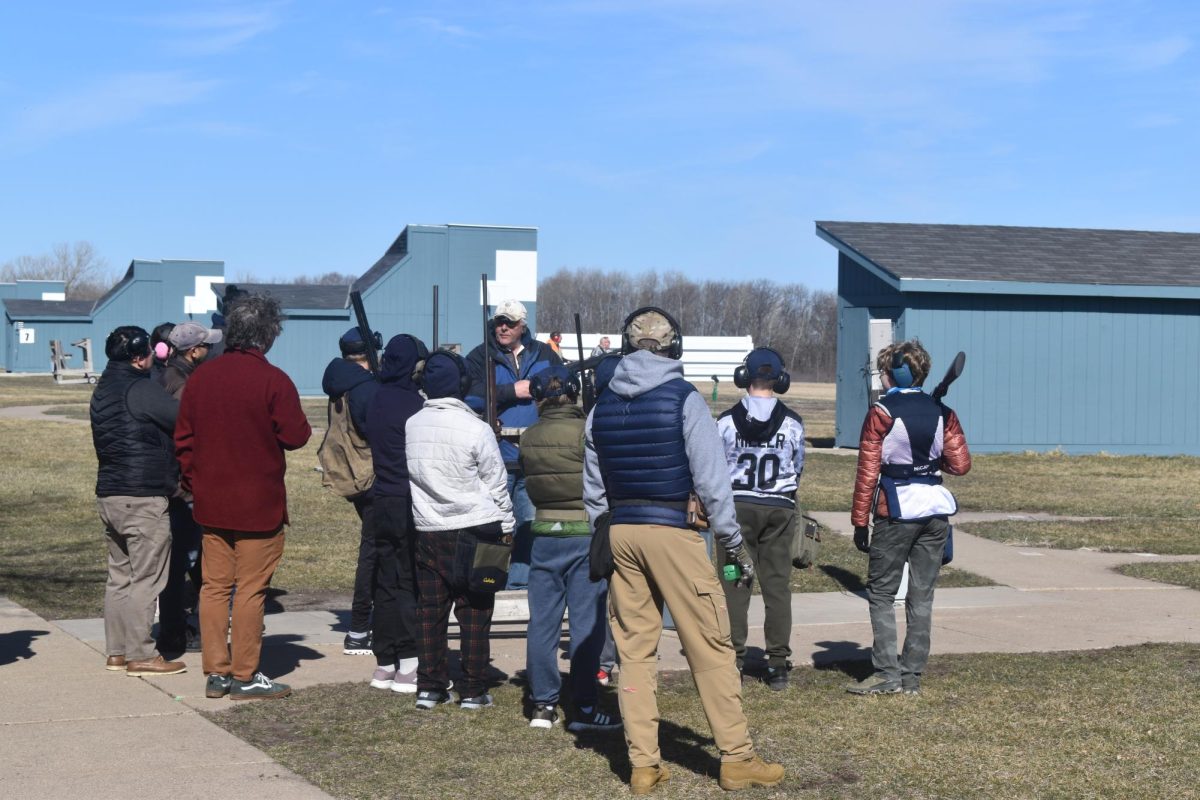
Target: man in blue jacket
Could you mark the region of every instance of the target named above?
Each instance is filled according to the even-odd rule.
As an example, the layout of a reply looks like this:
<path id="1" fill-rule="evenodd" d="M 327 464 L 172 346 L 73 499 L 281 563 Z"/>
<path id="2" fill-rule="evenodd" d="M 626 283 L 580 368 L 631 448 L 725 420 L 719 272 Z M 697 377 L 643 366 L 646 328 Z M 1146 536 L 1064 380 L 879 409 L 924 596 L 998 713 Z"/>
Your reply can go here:
<path id="1" fill-rule="evenodd" d="M 472 384 L 467 397 L 467 404 L 478 413 L 485 414 L 485 346 L 489 348 L 495 371 L 497 417 L 501 422 L 500 449 L 507 471 L 507 484 L 517 525 L 507 588 L 522 589 L 527 588 L 532 544 L 531 524 L 535 511 L 525 489 L 525 478 L 519 463 L 519 440 L 521 432 L 538 421 L 537 407 L 530 392 L 529 379 L 552 366 L 561 364 L 562 360 L 546 343 L 535 341 L 527 326 L 527 310 L 521 302 L 512 299 L 499 302 L 489 328 L 487 341 L 472 350 L 466 360 Z"/>
<path id="2" fill-rule="evenodd" d="M 399 334 L 389 341 L 381 360 L 380 385 L 371 402 L 367 416 L 367 438 L 370 443 L 375 476 L 370 492 L 373 498 L 364 520 L 364 538 L 371 541 L 375 555 L 373 649 L 377 665 L 369 685 L 403 694 L 414 694 L 417 689 L 418 648 L 416 638 L 416 584 L 415 567 L 416 529 L 413 523 L 409 474 L 406 461 L 406 423 L 422 406 L 424 398 L 419 393 L 417 380 L 428 354 L 425 343 L 410 334 Z"/>
<path id="3" fill-rule="evenodd" d="M 351 420 L 357 432 L 370 442 L 367 426 L 367 413 L 379 385 L 370 372 L 367 356 L 368 343 L 364 342 L 358 328 L 348 329 L 339 340 L 340 358 L 332 359 L 323 375 L 322 388 L 332 401 L 344 396 L 349 404 Z M 344 641 L 344 654 L 367 655 L 372 654 L 371 629 L 372 599 L 376 554 L 373 540 L 367 535 L 365 519 L 373 494 L 368 491 L 351 499 L 363 526 L 361 537 L 352 603 L 350 630 Z M 381 335 L 375 332 L 369 345 L 382 350 Z"/>

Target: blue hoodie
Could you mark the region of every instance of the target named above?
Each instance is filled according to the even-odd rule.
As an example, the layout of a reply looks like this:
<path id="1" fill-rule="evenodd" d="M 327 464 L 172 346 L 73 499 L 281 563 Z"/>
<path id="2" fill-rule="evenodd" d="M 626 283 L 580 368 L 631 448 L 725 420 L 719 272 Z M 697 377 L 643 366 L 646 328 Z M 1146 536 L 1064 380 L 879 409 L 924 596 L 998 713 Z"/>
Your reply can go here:
<path id="1" fill-rule="evenodd" d="M 368 434 L 376 477 L 372 490 L 376 496 L 410 497 L 409 475 L 406 462 L 406 422 L 422 407 L 423 399 L 411 377 L 419 358 L 417 347 L 409 336 L 397 335 L 388 342 L 381 363 L 381 383 L 371 402 L 368 412 Z"/>
<path id="2" fill-rule="evenodd" d="M 332 360 L 325 370 L 322 383 L 323 390 L 332 400 L 349 393 L 349 398 L 351 418 L 358 432 L 369 439 L 367 428 L 367 409 L 378 387 L 378 382 L 373 379 L 369 371 L 355 363 L 339 357 Z"/>

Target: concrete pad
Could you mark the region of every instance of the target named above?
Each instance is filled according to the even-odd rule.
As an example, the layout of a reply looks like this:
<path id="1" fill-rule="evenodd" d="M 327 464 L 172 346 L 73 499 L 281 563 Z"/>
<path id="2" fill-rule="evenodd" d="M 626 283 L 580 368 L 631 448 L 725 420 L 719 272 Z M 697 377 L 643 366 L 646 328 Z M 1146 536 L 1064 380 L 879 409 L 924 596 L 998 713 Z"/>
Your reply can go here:
<path id="1" fill-rule="evenodd" d="M 218 727 L 148 681 L 104 670 L 103 625 L 98 625 L 100 642 L 90 645 L 6 599 L 0 597 L 0 765 L 4 798 L 137 795 L 161 784 L 165 774 L 171 778 L 170 796 L 208 800 L 217 794 L 274 798 L 324 798 L 328 796 L 249 745 Z M 153 679 L 168 690 L 204 684 L 197 657 L 193 672 Z M 78 627 L 96 631 L 94 620 Z"/>

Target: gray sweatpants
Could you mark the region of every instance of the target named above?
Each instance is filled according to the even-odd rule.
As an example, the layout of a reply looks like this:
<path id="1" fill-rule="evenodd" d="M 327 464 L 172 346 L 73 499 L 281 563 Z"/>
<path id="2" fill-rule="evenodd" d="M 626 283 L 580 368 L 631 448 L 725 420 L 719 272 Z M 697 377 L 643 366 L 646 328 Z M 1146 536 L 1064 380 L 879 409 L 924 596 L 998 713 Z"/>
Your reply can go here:
<path id="1" fill-rule="evenodd" d="M 128 661 L 153 658 L 157 653 L 151 633 L 156 600 L 167 582 L 171 540 L 167 497 L 97 497 L 99 515 L 106 528 L 108 547 L 108 577 L 104 605 L 106 655 L 124 655 Z"/>
<path id="2" fill-rule="evenodd" d="M 945 519 L 931 519 L 921 522 L 876 521 L 871 539 L 868 574 L 868 597 L 873 634 L 872 661 L 876 673 L 892 681 L 919 678 L 925 668 L 929 654 L 933 597 L 949 527 Z M 893 603 L 900 584 L 905 562 L 909 567 L 909 582 L 906 600 L 906 634 L 903 652 L 897 656 L 897 626 Z"/>

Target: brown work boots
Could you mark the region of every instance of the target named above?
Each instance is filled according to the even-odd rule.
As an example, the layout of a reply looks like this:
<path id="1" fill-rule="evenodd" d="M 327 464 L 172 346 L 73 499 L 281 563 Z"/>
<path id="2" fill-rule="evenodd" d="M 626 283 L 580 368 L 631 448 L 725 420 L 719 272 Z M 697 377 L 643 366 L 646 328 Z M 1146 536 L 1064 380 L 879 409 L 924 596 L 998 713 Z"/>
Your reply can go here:
<path id="1" fill-rule="evenodd" d="M 738 790 L 756 786 L 773 786 L 781 782 L 784 776 L 784 769 L 781 764 L 765 762 L 756 754 L 751 760 L 732 762 L 722 762 L 720 772 L 719 785 L 724 790 Z"/>
<path id="2" fill-rule="evenodd" d="M 667 781 L 670 775 L 666 768 L 660 764 L 654 766 L 633 768 L 630 782 L 631 794 L 636 795 L 647 795 L 660 783 Z"/>
<path id="3" fill-rule="evenodd" d="M 720 772 L 719 785 L 723 790 L 732 791 L 758 786 L 774 786 L 781 782 L 784 776 L 784 767 L 780 764 L 764 762 L 761 757 L 755 755 L 752 759 L 738 762 L 722 762 Z M 657 785 L 668 780 L 670 775 L 666 768 L 661 765 L 646 767 L 633 767 L 630 783 L 631 795 L 645 795 L 651 793 Z"/>
<path id="4" fill-rule="evenodd" d="M 187 668 L 183 662 L 168 661 L 159 655 L 149 659 L 128 661 L 125 667 L 126 675 L 135 677 L 154 676 L 176 674 L 185 672 Z"/>

